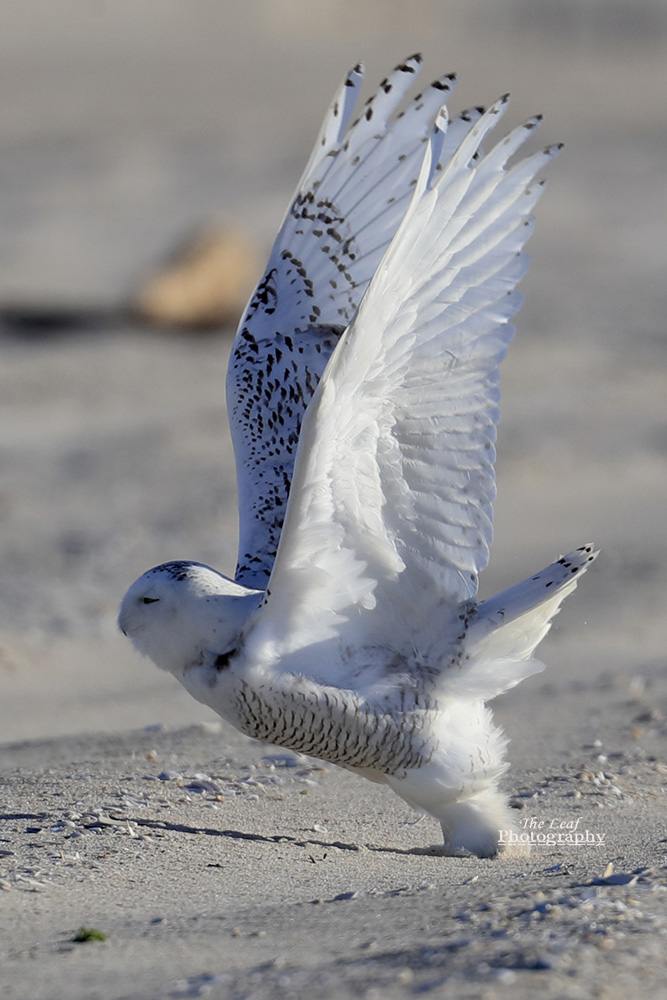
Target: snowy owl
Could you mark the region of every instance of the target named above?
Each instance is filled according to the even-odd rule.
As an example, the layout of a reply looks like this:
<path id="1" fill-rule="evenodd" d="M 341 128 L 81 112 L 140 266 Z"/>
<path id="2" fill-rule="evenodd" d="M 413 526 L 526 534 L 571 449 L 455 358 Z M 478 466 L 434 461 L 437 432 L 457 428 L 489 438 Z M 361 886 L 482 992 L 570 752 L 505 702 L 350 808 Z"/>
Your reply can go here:
<path id="1" fill-rule="evenodd" d="M 477 604 L 478 573 L 487 565 L 491 534 L 499 368 L 514 331 L 509 322 L 522 300 L 515 287 L 528 267 L 523 247 L 533 227 L 532 211 L 543 186 L 533 178 L 558 151 L 556 145 L 507 164 L 541 119 L 533 117 L 484 152 L 481 146 L 505 110 L 508 97 L 449 119 L 444 104 L 456 77 L 444 75 L 398 111 L 422 61 L 416 55 L 397 67 L 351 121 L 364 71 L 355 65 L 334 98 L 272 250 L 266 272 L 251 298 L 235 339 L 228 372 L 227 396 L 237 467 L 240 527 L 238 563 L 233 581 L 199 562 L 170 562 L 149 570 L 132 585 L 122 601 L 118 625 L 140 651 L 177 678 L 192 695 L 248 735 L 335 763 L 392 788 L 404 801 L 441 821 L 446 852 L 493 856 L 512 822 L 499 785 L 506 740 L 485 703 L 542 668 L 532 655 L 562 603 L 597 553 L 587 544 L 498 596 Z"/>

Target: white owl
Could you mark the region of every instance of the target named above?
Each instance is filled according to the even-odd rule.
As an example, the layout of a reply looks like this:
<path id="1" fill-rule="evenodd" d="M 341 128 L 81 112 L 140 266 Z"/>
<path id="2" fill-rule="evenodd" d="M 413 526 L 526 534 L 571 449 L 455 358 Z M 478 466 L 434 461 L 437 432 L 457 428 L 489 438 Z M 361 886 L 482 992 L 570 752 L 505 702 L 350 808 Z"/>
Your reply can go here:
<path id="1" fill-rule="evenodd" d="M 557 610 L 596 555 L 588 544 L 492 599 L 476 604 L 478 573 L 486 566 L 491 535 L 499 366 L 514 332 L 509 322 L 521 302 L 515 287 L 528 266 L 523 246 L 533 227 L 532 210 L 543 188 L 534 178 L 560 147 L 551 147 L 508 165 L 508 161 L 540 121 L 535 117 L 483 152 L 480 146 L 505 110 L 507 98 L 449 120 L 443 104 L 455 77 L 441 77 L 396 113 L 422 62 L 417 55 L 396 68 L 350 122 L 363 74 L 359 65 L 347 75 L 330 108 L 275 243 L 267 269 L 241 321 L 229 367 L 227 393 L 238 475 L 240 546 L 234 581 L 199 563 L 171 562 L 150 570 L 131 586 L 122 603 L 118 625 L 139 651 L 176 676 L 189 692 L 246 734 L 339 764 L 390 787 L 409 804 L 439 819 L 447 852 L 493 856 L 512 819 L 498 786 L 506 741 L 485 703 L 542 667 L 531 657 Z"/>

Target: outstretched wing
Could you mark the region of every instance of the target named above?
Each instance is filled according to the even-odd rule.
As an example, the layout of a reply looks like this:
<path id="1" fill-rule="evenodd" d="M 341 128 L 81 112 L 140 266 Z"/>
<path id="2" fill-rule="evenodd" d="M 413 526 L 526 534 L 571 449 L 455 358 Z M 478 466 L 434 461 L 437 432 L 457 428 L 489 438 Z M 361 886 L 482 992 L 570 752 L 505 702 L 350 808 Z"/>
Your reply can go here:
<path id="1" fill-rule="evenodd" d="M 257 642 L 270 633 L 274 649 L 290 650 L 314 636 L 335 635 L 342 621 L 356 645 L 386 641 L 395 650 L 443 646 L 443 636 L 476 593 L 478 572 L 487 564 L 495 484 L 493 465 L 499 397 L 498 368 L 514 332 L 508 321 L 521 303 L 515 287 L 528 265 L 522 247 L 532 229 L 531 212 L 543 185 L 529 183 L 559 147 L 536 153 L 509 167 L 507 162 L 538 122 L 536 118 L 514 130 L 482 158 L 479 145 L 497 121 L 508 99 L 504 98 L 489 109 L 468 132 L 442 171 L 438 168 L 447 125 L 444 109 L 438 116 L 410 206 L 360 306 L 357 317 L 339 343 L 305 417 L 287 515 L 265 604 L 254 627 Z"/>
<path id="2" fill-rule="evenodd" d="M 396 110 L 420 69 L 421 57 L 415 56 L 398 66 L 366 103 L 358 119 L 349 125 L 362 79 L 361 65 L 348 73 L 327 114 L 313 152 L 275 242 L 265 274 L 252 297 L 237 333 L 228 370 L 227 395 L 239 487 L 240 535 L 236 580 L 254 588 L 264 588 L 271 572 L 286 509 L 302 417 L 341 334 L 353 318 L 366 289 L 409 204 L 433 118 L 454 83 L 453 74 L 437 80 L 396 115 Z M 444 162 L 481 112 L 476 109 L 464 113 L 454 122 L 441 154 Z"/>

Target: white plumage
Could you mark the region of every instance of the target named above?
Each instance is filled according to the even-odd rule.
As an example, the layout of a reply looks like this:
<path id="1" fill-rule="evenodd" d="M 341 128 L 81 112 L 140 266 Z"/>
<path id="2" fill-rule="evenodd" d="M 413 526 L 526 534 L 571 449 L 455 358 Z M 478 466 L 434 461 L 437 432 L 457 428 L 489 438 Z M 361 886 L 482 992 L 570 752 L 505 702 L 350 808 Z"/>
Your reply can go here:
<path id="1" fill-rule="evenodd" d="M 491 531 L 499 366 L 514 332 L 508 321 L 521 303 L 516 287 L 528 264 L 522 249 L 532 227 L 531 211 L 543 188 L 533 178 L 558 150 L 553 146 L 509 165 L 508 161 L 540 120 L 532 118 L 483 154 L 481 146 L 505 109 L 507 98 L 449 121 L 441 99 L 453 87 L 454 76 L 443 77 L 396 114 L 421 61 L 414 56 L 396 69 L 350 125 L 362 71 L 357 66 L 348 74 L 327 115 L 261 280 L 240 325 L 228 371 L 228 399 L 239 481 L 240 547 L 234 582 L 198 563 L 170 562 L 147 572 L 127 591 L 118 623 L 139 650 L 176 676 L 191 693 L 247 734 L 320 757 L 390 785 L 404 800 L 440 819 L 447 851 L 493 855 L 511 819 L 497 781 L 504 771 L 504 738 L 485 703 L 542 667 L 531 657 L 561 603 L 596 555 L 585 545 L 535 576 L 488 601 L 476 604 L 478 573 L 487 565 Z"/>

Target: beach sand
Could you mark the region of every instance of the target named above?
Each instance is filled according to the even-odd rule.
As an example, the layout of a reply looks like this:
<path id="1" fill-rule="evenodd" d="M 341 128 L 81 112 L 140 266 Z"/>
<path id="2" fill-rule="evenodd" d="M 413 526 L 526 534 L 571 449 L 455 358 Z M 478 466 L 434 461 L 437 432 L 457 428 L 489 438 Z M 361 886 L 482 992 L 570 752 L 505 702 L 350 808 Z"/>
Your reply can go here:
<path id="1" fill-rule="evenodd" d="M 0 162 L 0 427 L 2 543 L 0 562 L 0 985 L 6 998 L 227 998 L 586 997 L 665 997 L 667 910 L 667 694 L 666 647 L 667 339 L 664 67 L 667 21 L 659 4 L 511 3 L 362 2 L 212 4 L 141 0 L 45 2 L 6 5 L 0 13 Z M 150 332 L 128 319 L 123 306 L 167 249 L 202 222 L 232 222 L 267 250 L 331 95 L 348 66 L 363 56 L 371 85 L 415 48 L 425 50 L 427 79 L 456 68 L 461 79 L 454 110 L 513 92 L 510 125 L 541 109 L 546 119 L 539 141 L 566 140 L 539 209 L 516 338 L 503 369 L 495 539 L 482 597 L 509 585 L 591 539 L 602 549 L 539 651 L 547 669 L 496 701 L 494 711 L 511 738 L 506 786 L 520 829 L 534 840 L 530 858 L 488 861 L 438 856 L 439 828 L 386 791 L 348 773 L 242 738 L 136 654 L 115 628 L 116 608 L 127 586 L 146 568 L 175 557 L 198 560 L 232 572 L 236 545 L 236 500 L 224 398 L 225 367 L 233 333 Z M 106 941 L 73 942 L 81 926 L 100 930 Z"/>

